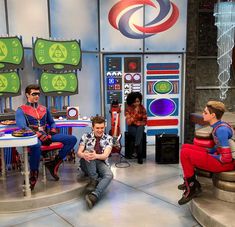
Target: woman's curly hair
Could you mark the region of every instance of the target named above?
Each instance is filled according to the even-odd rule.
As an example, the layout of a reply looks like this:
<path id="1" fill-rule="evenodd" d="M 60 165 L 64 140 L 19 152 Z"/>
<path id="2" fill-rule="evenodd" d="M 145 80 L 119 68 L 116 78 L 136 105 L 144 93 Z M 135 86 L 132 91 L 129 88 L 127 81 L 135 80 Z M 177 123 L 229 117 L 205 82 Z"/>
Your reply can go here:
<path id="1" fill-rule="evenodd" d="M 140 101 L 141 104 L 142 102 L 142 94 L 139 92 L 132 92 L 130 93 L 129 93 L 126 100 L 128 106 L 129 104 L 129 106 L 132 105 L 135 101 L 137 97 Z"/>

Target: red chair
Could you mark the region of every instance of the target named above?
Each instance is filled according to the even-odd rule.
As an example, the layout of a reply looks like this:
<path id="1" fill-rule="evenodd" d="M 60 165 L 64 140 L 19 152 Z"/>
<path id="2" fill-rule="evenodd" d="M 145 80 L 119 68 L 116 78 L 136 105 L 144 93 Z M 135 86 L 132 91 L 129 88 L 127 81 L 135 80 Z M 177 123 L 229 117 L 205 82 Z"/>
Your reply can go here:
<path id="1" fill-rule="evenodd" d="M 46 169 L 45 165 L 46 161 L 51 161 L 55 156 L 56 152 L 63 148 L 63 144 L 60 142 L 53 142 L 48 146 L 42 145 L 41 148 L 42 156 L 43 172 L 43 180 L 45 183 L 46 179 Z"/>

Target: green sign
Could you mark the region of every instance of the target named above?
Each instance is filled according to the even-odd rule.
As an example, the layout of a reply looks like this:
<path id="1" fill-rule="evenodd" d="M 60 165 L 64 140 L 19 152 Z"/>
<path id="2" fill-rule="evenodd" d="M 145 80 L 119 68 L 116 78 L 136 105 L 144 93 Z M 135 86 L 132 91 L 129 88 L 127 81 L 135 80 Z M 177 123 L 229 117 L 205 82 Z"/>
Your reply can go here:
<path id="1" fill-rule="evenodd" d="M 172 89 L 173 88 L 172 83 L 171 83 L 168 81 L 159 81 L 154 84 L 154 88 L 155 92 L 162 94 L 164 94 L 169 93 Z"/>
<path id="2" fill-rule="evenodd" d="M 15 72 L 9 72 L 7 73 L 0 73 L 0 96 L 7 96 L 5 97 L 11 96 L 15 96 L 20 95 L 20 82 L 19 75 Z"/>
<path id="3" fill-rule="evenodd" d="M 65 73 L 61 74 L 47 73 L 43 72 L 40 78 L 40 85 L 43 92 L 47 95 L 68 95 L 77 94 L 78 90 L 78 84 L 77 75 L 74 73 Z"/>
<path id="4" fill-rule="evenodd" d="M 61 41 L 47 40 L 39 38 L 35 41 L 35 42 L 33 50 L 34 54 L 34 66 L 41 69 L 48 71 L 50 70 L 57 71 L 73 70 L 80 69 L 81 67 L 81 53 L 80 44 L 81 43 L 76 40 L 68 41 Z"/>
<path id="5" fill-rule="evenodd" d="M 23 68 L 24 64 L 23 60 L 24 54 L 23 46 L 22 45 L 21 40 L 17 37 L 0 37 L 0 70 L 12 70 L 20 68 Z"/>

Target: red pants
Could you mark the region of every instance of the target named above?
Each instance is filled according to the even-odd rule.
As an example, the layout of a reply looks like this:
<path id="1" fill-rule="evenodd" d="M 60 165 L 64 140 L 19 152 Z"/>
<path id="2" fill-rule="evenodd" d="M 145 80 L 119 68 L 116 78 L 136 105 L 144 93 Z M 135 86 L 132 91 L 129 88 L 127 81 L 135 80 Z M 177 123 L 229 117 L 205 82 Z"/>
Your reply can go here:
<path id="1" fill-rule="evenodd" d="M 193 176 L 194 174 L 194 169 L 195 167 L 211 172 L 218 172 L 229 171 L 234 170 L 234 163 L 222 163 L 215 158 L 211 156 L 206 148 L 197 146 L 198 145 L 187 144 L 183 144 L 181 149 L 180 156 L 181 164 L 183 169 L 184 177 L 188 178 Z"/>

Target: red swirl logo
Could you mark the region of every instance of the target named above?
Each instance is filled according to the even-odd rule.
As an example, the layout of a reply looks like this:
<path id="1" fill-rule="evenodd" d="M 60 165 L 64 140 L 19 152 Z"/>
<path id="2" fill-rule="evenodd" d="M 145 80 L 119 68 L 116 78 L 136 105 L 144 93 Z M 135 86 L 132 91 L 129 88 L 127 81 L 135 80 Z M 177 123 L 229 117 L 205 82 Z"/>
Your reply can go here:
<path id="1" fill-rule="evenodd" d="M 112 7 L 109 13 L 108 18 L 110 23 L 114 28 L 118 30 L 125 36 L 129 38 L 136 39 L 141 39 L 149 37 L 158 33 L 163 32 L 173 26 L 176 22 L 179 16 L 179 10 L 177 6 L 173 3 L 167 0 L 121 0 Z M 157 16 L 150 22 L 143 26 L 138 25 L 132 22 L 131 18 L 135 12 L 141 9 L 145 5 L 147 5 L 158 9 Z"/>

